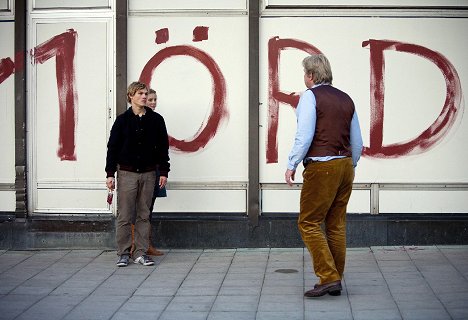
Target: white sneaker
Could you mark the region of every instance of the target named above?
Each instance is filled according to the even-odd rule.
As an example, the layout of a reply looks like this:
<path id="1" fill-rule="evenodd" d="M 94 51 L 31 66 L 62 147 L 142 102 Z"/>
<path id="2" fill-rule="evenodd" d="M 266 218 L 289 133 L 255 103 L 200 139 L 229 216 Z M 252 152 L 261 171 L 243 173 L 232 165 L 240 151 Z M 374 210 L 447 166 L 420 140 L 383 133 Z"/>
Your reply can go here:
<path id="1" fill-rule="evenodd" d="M 150 266 L 154 265 L 154 261 L 148 256 L 146 255 L 142 255 L 134 260 L 134 263 L 138 263 L 141 264 L 145 266 Z"/>

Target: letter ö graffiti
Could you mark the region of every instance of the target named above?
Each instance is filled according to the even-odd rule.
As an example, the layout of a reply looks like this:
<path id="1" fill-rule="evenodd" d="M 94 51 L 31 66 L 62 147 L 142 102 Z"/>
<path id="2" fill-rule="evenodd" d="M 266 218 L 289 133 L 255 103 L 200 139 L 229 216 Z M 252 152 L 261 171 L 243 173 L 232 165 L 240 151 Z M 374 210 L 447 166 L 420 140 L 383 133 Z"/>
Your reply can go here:
<path id="1" fill-rule="evenodd" d="M 195 135 L 187 139 L 179 140 L 169 135 L 169 142 L 171 147 L 177 151 L 186 152 L 195 152 L 205 147 L 210 140 L 215 136 L 222 122 L 228 118 L 228 111 L 225 103 L 226 97 L 226 86 L 224 77 L 219 67 L 212 57 L 205 52 L 195 47 L 186 45 L 175 46 L 167 47 L 157 52 L 147 63 L 143 69 L 140 76 L 140 81 L 147 84 L 151 83 L 152 76 L 158 66 L 165 60 L 175 56 L 188 56 L 194 58 L 205 66 L 209 72 L 212 78 L 213 94 L 213 100 L 211 112 L 206 121 L 204 121 Z M 200 41 L 208 39 L 208 28 L 199 26 L 194 29 L 193 36 L 193 41 Z M 156 38 L 155 42 L 159 44 L 168 41 L 169 37 L 167 29 L 156 30 Z"/>

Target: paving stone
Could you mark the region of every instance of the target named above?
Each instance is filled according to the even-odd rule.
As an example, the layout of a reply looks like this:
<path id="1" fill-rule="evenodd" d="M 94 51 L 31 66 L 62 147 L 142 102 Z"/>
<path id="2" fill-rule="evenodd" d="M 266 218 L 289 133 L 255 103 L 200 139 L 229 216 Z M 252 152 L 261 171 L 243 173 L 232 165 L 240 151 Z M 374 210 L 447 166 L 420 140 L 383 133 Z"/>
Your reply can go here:
<path id="1" fill-rule="evenodd" d="M 217 296 L 175 296 L 172 300 L 167 307 L 166 311 L 172 311 L 177 312 L 181 311 L 188 312 L 209 312 L 214 301 Z"/>
<path id="2" fill-rule="evenodd" d="M 303 293 L 319 281 L 314 274 L 309 253 L 303 248 L 247 248 L 220 250 L 167 250 L 165 255 L 156 259 L 156 266 L 150 268 L 134 264 L 122 269 L 115 266 L 116 251 L 84 250 L 0 251 L 0 319 L 133 319 L 137 318 L 183 320 L 202 319 L 274 319 L 325 319 L 329 320 L 350 319 L 381 319 L 385 320 L 408 319 L 468 319 L 468 246 L 436 246 L 414 247 L 388 246 L 390 247 L 348 248 L 342 295 L 334 297 L 329 295 L 311 299 L 303 297 Z M 281 269 L 296 270 L 297 272 L 276 272 Z"/>
<path id="3" fill-rule="evenodd" d="M 256 320 L 256 312 L 221 312 L 215 311 L 209 313 L 207 320 Z"/>
<path id="4" fill-rule="evenodd" d="M 240 295 L 238 296 L 218 296 L 212 308 L 212 311 L 257 311 L 259 296 Z"/>

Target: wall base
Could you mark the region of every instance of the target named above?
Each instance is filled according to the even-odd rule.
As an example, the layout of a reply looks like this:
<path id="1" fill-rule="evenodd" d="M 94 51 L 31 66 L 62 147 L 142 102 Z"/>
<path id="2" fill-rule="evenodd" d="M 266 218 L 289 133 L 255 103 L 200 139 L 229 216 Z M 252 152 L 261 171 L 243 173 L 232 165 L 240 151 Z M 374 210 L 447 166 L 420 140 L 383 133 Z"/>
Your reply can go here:
<path id="1" fill-rule="evenodd" d="M 297 229 L 295 215 L 272 215 L 260 217 L 258 227 L 251 227 L 247 217 L 239 215 L 188 215 L 187 216 L 154 214 L 152 224 L 153 243 L 159 248 L 226 248 L 249 247 L 302 247 L 303 244 Z M 348 215 L 347 232 L 347 247 L 418 245 L 468 245 L 468 214 L 448 214 L 438 215 L 406 214 L 354 215 Z M 75 216 L 73 220 L 63 218 L 19 219 L 0 219 L 0 248 L 20 250 L 27 249 L 78 249 L 82 248 L 115 249 L 115 224 L 112 216 L 96 221 L 81 220 Z"/>

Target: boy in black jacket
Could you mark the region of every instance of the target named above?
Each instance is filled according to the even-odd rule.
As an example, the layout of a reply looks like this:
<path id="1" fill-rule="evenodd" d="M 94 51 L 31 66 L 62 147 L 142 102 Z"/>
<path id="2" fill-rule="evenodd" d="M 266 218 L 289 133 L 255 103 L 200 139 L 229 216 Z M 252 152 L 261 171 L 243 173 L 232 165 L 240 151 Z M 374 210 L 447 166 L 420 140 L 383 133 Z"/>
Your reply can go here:
<path id="1" fill-rule="evenodd" d="M 149 246 L 150 218 L 150 210 L 155 183 L 159 183 L 161 188 L 166 185 L 168 173 L 170 169 L 168 151 L 169 146 L 167 131 L 163 117 L 146 107 L 148 92 L 147 86 L 143 83 L 134 82 L 129 85 L 127 92 L 127 101 L 131 104 L 131 108 L 117 117 L 112 128 L 107 147 L 106 171 L 107 175 L 107 187 L 112 190 L 115 188 L 115 175 L 117 171 L 118 184 L 117 193 L 117 207 L 116 236 L 118 260 L 117 266 L 122 267 L 128 265 L 132 243 L 131 232 L 132 217 L 136 216 L 135 223 L 135 249 L 133 256 L 135 262 L 146 266 L 154 265 L 154 261 L 146 254 Z M 157 182 L 155 170 L 159 166 L 160 178 Z"/>

